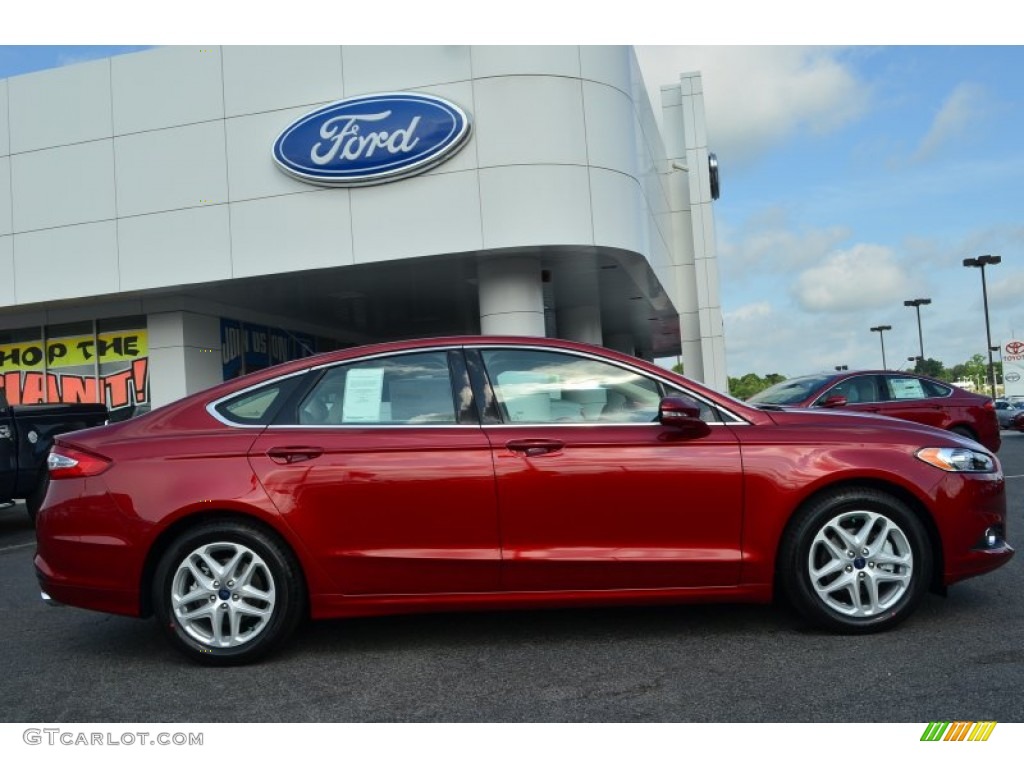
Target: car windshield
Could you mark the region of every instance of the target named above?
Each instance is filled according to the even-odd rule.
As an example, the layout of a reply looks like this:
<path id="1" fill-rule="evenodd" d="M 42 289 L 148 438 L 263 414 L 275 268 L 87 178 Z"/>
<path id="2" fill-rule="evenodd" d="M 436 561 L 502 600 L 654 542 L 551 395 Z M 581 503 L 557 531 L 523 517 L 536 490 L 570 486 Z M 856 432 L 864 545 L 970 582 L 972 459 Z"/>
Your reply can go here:
<path id="1" fill-rule="evenodd" d="M 804 400 L 830 380 L 831 376 L 824 374 L 789 379 L 774 385 L 748 398 L 748 402 L 757 405 L 784 405 L 797 403 Z"/>

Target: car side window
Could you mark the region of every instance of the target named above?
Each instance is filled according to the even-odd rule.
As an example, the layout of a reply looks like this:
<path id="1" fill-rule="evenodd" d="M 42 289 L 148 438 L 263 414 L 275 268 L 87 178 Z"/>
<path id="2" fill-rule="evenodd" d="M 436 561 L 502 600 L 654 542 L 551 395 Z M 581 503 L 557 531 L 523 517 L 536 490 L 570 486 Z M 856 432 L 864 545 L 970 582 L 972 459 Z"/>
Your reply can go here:
<path id="1" fill-rule="evenodd" d="M 657 419 L 662 390 L 658 382 L 623 368 L 585 357 L 546 351 L 494 349 L 482 351 L 481 355 L 504 421 L 511 424 L 552 423 L 623 423 L 652 422 Z"/>
<path id="2" fill-rule="evenodd" d="M 299 404 L 297 410 L 297 423 L 301 425 L 335 425 L 339 426 L 384 425 L 456 424 L 456 412 L 450 373 L 446 352 L 438 351 L 377 358 L 329 368 Z"/>
<path id="3" fill-rule="evenodd" d="M 878 383 L 878 377 L 871 375 L 854 376 L 836 385 L 829 390 L 820 398 L 819 402 L 833 395 L 843 395 L 849 404 L 881 402 L 890 399 L 888 394 L 882 390 Z"/>
<path id="4" fill-rule="evenodd" d="M 261 426 L 269 424 L 274 415 L 293 392 L 299 381 L 299 377 L 293 377 L 277 380 L 266 385 L 246 391 L 218 403 L 213 407 L 219 418 L 232 424 L 244 426 Z"/>
<path id="5" fill-rule="evenodd" d="M 920 378 L 907 376 L 886 376 L 885 381 L 890 399 L 900 401 L 942 397 L 949 395 L 951 391 L 948 387 Z"/>

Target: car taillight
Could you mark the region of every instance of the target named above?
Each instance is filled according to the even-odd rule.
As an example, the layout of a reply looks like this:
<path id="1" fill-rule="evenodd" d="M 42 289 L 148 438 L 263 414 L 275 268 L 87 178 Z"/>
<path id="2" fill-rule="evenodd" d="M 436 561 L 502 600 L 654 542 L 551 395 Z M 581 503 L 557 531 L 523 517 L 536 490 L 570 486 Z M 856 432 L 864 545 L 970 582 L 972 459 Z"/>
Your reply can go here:
<path id="1" fill-rule="evenodd" d="M 105 457 L 65 445 L 53 446 L 47 460 L 47 465 L 51 479 L 57 479 L 96 476 L 106 470 L 112 462 Z"/>
<path id="2" fill-rule="evenodd" d="M 983 404 L 983 408 L 991 411 L 995 411 L 995 402 L 990 399 Z"/>

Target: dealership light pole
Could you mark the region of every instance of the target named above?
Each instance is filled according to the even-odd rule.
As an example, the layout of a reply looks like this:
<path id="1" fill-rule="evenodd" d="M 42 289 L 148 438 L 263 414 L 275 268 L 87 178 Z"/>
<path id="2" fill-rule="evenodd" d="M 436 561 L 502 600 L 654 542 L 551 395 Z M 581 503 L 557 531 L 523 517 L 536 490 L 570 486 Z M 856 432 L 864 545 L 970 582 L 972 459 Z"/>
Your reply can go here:
<path id="1" fill-rule="evenodd" d="M 983 303 L 985 318 L 988 353 L 988 375 L 991 395 L 994 399 L 996 394 L 990 325 L 987 296 L 987 287 L 985 275 L 985 267 L 1001 263 L 1001 256 L 995 255 L 983 255 L 976 258 L 967 258 L 963 260 L 963 267 L 979 268 L 981 272 L 983 292 Z"/>
<path id="2" fill-rule="evenodd" d="M 917 322 L 919 334 L 919 338 L 920 358 L 923 364 L 924 359 L 923 340 L 920 311 L 920 307 L 924 305 L 928 305 L 932 302 L 930 298 L 918 298 L 904 301 L 904 305 L 908 307 L 915 307 L 917 316 Z"/>
<path id="3" fill-rule="evenodd" d="M 870 328 L 870 331 L 879 333 L 880 337 L 882 357 L 883 370 L 887 370 L 885 354 L 884 339 L 884 332 L 892 329 L 890 325 L 881 325 Z"/>

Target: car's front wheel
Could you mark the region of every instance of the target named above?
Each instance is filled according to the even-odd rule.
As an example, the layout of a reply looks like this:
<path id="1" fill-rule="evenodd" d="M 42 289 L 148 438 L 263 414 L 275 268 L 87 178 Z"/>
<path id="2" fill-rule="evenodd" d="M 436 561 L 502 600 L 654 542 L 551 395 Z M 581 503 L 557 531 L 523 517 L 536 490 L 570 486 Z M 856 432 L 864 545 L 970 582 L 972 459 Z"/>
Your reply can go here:
<path id="1" fill-rule="evenodd" d="M 835 491 L 819 498 L 800 511 L 783 537 L 779 562 L 780 576 L 786 594 L 797 609 L 813 622 L 832 630 L 847 633 L 865 633 L 891 629 L 912 613 L 925 595 L 931 578 L 933 559 L 927 534 L 920 520 L 902 501 L 886 493 L 868 488 L 852 488 Z"/>
<path id="2" fill-rule="evenodd" d="M 165 551 L 156 568 L 153 585 L 153 606 L 160 625 L 174 646 L 191 658 L 202 663 L 220 665 L 249 663 L 262 657 L 283 643 L 297 626 L 304 608 L 304 588 L 299 567 L 289 549 L 273 535 L 250 523 L 233 520 L 204 523 L 183 533 Z"/>

